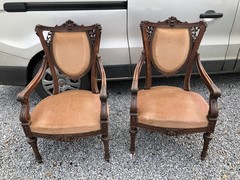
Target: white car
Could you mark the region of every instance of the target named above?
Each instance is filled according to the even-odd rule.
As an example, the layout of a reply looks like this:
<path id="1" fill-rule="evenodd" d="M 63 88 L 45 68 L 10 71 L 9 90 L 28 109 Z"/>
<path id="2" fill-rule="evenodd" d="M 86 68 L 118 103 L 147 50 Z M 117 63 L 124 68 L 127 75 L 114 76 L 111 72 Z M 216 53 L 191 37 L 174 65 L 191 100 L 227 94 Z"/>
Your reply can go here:
<path id="1" fill-rule="evenodd" d="M 30 82 L 34 74 L 37 70 L 44 54 L 38 38 L 35 34 L 34 28 L 38 24 L 53 26 L 57 24 L 60 25 L 70 18 L 78 24 L 91 25 L 97 23 L 102 24 L 102 33 L 100 53 L 103 61 L 108 79 L 128 79 L 132 77 L 134 68 L 139 59 L 142 49 L 142 42 L 139 25 L 142 20 L 147 20 L 155 22 L 164 20 L 173 15 L 182 21 L 193 22 L 203 20 L 207 22 L 208 27 L 201 44 L 200 50 L 201 58 L 206 69 L 210 73 L 240 72 L 240 0 L 196 0 L 192 1 L 188 0 L 170 0 L 166 1 L 160 0 L 83 0 L 30 0 L 26 1 L 18 0 L 1 0 L 0 5 L 0 20 L 1 24 L 0 33 L 0 84 L 13 85 L 25 85 Z M 51 93 L 53 86 L 50 71 L 47 70 L 43 79 L 38 87 L 37 91 L 42 98 Z M 89 84 L 87 76 L 76 82 L 65 78 L 65 76 L 59 73 L 59 77 L 65 80 L 66 84 L 60 89 L 63 91 L 73 88 L 87 88 Z"/>

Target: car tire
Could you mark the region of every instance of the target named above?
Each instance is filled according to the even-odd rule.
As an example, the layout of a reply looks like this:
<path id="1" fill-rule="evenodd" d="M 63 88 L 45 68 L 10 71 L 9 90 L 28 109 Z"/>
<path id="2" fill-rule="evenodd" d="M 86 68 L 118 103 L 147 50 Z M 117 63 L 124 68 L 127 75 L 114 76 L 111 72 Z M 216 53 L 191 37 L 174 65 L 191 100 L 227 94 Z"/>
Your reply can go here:
<path id="1" fill-rule="evenodd" d="M 59 84 L 59 88 L 60 92 L 62 92 L 73 89 L 79 89 L 90 90 L 90 73 L 88 73 L 78 80 L 72 80 L 68 78 L 68 77 L 61 73 L 56 69 L 56 71 L 58 78 Z M 51 73 L 49 68 L 47 68 L 44 74 L 42 79 L 37 86 L 36 89 L 37 94 L 42 98 L 44 98 L 48 96 L 53 94 L 53 81 Z M 34 67 L 32 75 L 32 78 L 36 75 L 41 65 L 42 61 L 43 60 L 39 60 Z"/>

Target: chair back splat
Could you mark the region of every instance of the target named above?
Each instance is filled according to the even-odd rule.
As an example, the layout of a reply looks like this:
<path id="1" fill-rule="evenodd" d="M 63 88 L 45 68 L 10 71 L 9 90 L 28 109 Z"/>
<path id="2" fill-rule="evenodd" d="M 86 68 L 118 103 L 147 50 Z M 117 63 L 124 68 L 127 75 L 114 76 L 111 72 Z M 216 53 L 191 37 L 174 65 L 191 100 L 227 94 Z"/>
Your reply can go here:
<path id="1" fill-rule="evenodd" d="M 146 59 L 146 73 L 147 79 L 146 84 L 146 88 L 151 88 L 152 65 L 161 73 L 166 76 L 171 76 L 175 74 L 183 68 L 187 68 L 185 79 L 184 89 L 188 89 L 189 85 L 190 76 L 194 62 L 196 58 L 197 51 L 200 45 L 203 36 L 206 29 L 206 24 L 202 21 L 195 23 L 180 22 L 176 17 L 170 17 L 170 18 L 162 22 L 155 23 L 147 21 L 142 21 L 140 25 L 145 53 Z"/>

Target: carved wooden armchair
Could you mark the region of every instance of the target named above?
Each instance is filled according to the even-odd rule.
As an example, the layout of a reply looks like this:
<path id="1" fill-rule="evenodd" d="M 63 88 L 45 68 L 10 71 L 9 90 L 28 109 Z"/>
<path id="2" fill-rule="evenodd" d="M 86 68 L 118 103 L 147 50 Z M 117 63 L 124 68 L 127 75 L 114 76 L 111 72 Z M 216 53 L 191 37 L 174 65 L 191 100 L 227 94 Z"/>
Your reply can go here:
<path id="1" fill-rule="evenodd" d="M 42 158 L 38 150 L 37 143 L 37 137 L 43 138 L 47 138 L 64 141 L 70 141 L 75 140 L 81 137 L 101 134 L 105 152 L 104 158 L 109 161 L 108 113 L 106 87 L 106 78 L 104 69 L 99 54 L 98 56 L 101 32 L 101 26 L 97 24 L 90 26 L 80 26 L 69 20 L 61 26 L 50 27 L 37 25 L 35 29 L 36 33 L 39 37 L 45 53 L 42 64 L 38 72 L 34 78 L 23 91 L 19 93 L 17 98 L 22 104 L 20 116 L 20 121 L 26 136 L 34 152 L 37 161 L 42 163 Z M 53 76 L 54 84 L 54 95 L 48 97 L 44 99 L 29 113 L 29 95 L 34 90 L 41 79 L 45 71 L 49 67 Z M 55 68 L 73 80 L 77 80 L 89 72 L 91 73 L 91 90 L 70 90 L 59 94 L 59 87 L 60 83 L 56 75 Z M 101 78 L 101 91 L 98 90 L 97 79 L 98 71 Z M 48 34 L 46 38 L 44 34 L 47 30 Z"/>
<path id="2" fill-rule="evenodd" d="M 135 69 L 131 90 L 132 94 L 130 113 L 130 126 L 131 144 L 130 149 L 131 153 L 135 153 L 135 139 L 138 127 L 161 132 L 171 136 L 176 135 L 204 132 L 204 144 L 201 156 L 202 161 L 206 156 L 209 142 L 212 138 L 212 134 L 214 130 L 218 115 L 218 110 L 217 99 L 221 93 L 217 86 L 212 81 L 203 67 L 199 57 L 198 49 L 207 25 L 203 22 L 190 23 L 178 21 L 175 17 L 171 17 L 165 21 L 155 23 L 146 21 L 142 21 L 140 26 L 141 30 L 144 48 L 140 60 Z M 152 69 L 153 65 L 163 75 L 168 77 L 173 75 L 184 68 L 185 75 L 183 88 L 171 86 L 158 86 L 152 87 Z M 190 91 L 190 81 L 192 69 L 195 62 L 199 73 L 210 93 L 209 98 L 208 104 L 201 95 L 195 92 Z M 141 90 L 138 89 L 138 81 L 140 72 L 143 64 L 146 64 L 146 75 L 145 88 Z"/>

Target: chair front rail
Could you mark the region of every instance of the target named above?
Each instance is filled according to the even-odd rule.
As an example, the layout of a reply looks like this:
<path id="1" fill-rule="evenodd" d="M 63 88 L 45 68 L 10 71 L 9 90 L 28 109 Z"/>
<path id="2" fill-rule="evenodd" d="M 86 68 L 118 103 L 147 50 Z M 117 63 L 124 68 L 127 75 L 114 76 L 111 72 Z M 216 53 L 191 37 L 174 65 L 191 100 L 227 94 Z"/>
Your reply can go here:
<path id="1" fill-rule="evenodd" d="M 187 129 L 181 128 L 171 128 L 157 127 L 144 124 L 138 123 L 137 122 L 137 126 L 142 128 L 147 129 L 151 131 L 158 131 L 170 136 L 174 136 L 188 134 L 204 132 L 206 132 L 206 131 L 208 127 L 196 128 L 191 128 Z"/>
<path id="2" fill-rule="evenodd" d="M 32 132 L 32 134 L 34 137 L 38 137 L 48 139 L 56 140 L 60 141 L 67 142 L 75 141 L 81 138 L 85 138 L 99 134 L 101 134 L 101 130 L 97 130 L 99 131 L 94 131 L 85 133 L 71 134 L 52 134 L 54 135 L 48 134 L 44 134 Z"/>

